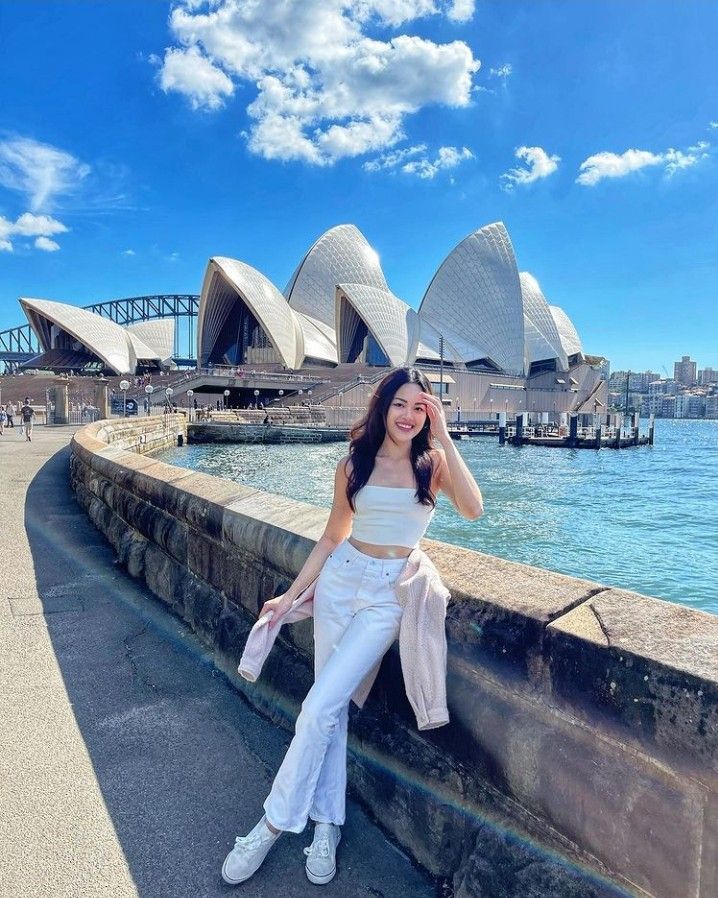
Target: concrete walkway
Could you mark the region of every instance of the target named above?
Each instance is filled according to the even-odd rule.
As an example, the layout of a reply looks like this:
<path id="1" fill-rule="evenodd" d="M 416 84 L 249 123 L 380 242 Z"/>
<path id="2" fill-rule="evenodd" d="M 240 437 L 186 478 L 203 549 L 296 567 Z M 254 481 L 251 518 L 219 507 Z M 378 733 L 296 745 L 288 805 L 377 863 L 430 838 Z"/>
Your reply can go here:
<path id="1" fill-rule="evenodd" d="M 112 551 L 76 504 L 68 483 L 69 440 L 74 428 L 35 428 L 33 443 L 27 443 L 11 430 L 0 437 L 0 893 L 2 898 L 128 896 L 180 898 L 206 896 L 315 896 L 319 894 L 383 898 L 434 895 L 434 887 L 351 802 L 339 852 L 339 874 L 326 888 L 310 884 L 303 873 L 303 847 L 311 842 L 311 828 L 302 835 L 283 834 L 257 875 L 234 891 L 221 882 L 218 869 L 236 834 L 247 832 L 260 816 L 262 803 L 290 737 L 257 715 L 213 668 L 211 656 L 184 626 L 115 565 Z"/>

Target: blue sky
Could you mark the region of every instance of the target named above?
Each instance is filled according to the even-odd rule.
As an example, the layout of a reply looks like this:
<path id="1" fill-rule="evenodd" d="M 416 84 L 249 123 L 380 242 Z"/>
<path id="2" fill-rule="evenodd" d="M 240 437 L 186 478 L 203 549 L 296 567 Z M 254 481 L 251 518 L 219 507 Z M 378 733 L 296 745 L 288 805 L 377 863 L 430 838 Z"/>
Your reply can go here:
<path id="1" fill-rule="evenodd" d="M 0 329 L 23 323 L 19 294 L 76 303 L 158 292 L 198 292 L 209 255 L 229 255 L 254 265 L 282 288 L 315 237 L 334 224 L 354 222 L 376 249 L 392 290 L 415 308 L 444 256 L 469 232 L 494 220 L 505 221 L 521 268 L 534 273 L 550 303 L 561 306 L 575 322 L 587 352 L 609 356 L 613 367 L 657 370 L 688 353 L 702 366 L 718 367 L 718 79 L 714 76 L 718 5 L 708 0 L 546 2 L 542 0 L 331 0 L 263 1 L 67 0 L 0 1 Z"/>

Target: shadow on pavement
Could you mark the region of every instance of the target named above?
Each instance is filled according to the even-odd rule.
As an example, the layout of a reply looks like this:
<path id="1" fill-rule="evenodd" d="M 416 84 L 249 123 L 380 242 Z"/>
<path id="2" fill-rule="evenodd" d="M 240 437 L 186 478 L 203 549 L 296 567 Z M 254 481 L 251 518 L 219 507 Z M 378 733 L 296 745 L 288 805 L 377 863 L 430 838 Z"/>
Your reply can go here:
<path id="1" fill-rule="evenodd" d="M 213 667 L 211 655 L 179 620 L 168 614 L 140 581 L 133 580 L 116 565 L 113 551 L 76 502 L 69 485 L 69 446 L 50 457 L 27 488 L 25 523 L 48 632 L 80 732 L 94 768 L 94 774 L 140 897 L 227 896 L 234 891 L 220 881 L 220 866 L 236 835 L 246 833 L 261 815 L 261 806 L 290 737 L 260 717 Z M 355 804 L 350 801 L 335 881 L 322 888 L 327 895 L 387 897 L 434 895 L 434 884 L 393 847 Z M 257 874 L 238 889 L 246 896 L 316 896 L 318 889 L 305 878 L 303 847 L 311 841 L 310 827 L 302 835 L 284 834 Z M 68 798 L 67 815 L 74 813 Z"/>

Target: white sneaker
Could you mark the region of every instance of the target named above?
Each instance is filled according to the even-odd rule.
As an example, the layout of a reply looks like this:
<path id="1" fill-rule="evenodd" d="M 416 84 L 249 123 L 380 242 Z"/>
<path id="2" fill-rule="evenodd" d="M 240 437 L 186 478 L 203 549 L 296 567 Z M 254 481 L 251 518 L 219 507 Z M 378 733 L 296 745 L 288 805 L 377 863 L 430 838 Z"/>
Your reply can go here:
<path id="1" fill-rule="evenodd" d="M 336 871 L 336 850 L 341 838 L 341 830 L 339 826 L 329 823 L 316 823 L 312 845 L 303 849 L 307 856 L 305 871 L 308 878 L 313 884 L 326 884 L 334 878 Z"/>
<path id="2" fill-rule="evenodd" d="M 273 833 L 266 824 L 266 819 L 264 815 L 257 825 L 245 836 L 236 838 L 234 847 L 227 856 L 224 862 L 221 873 L 223 880 L 230 885 L 237 885 L 248 879 L 258 870 L 272 846 L 281 833 Z"/>

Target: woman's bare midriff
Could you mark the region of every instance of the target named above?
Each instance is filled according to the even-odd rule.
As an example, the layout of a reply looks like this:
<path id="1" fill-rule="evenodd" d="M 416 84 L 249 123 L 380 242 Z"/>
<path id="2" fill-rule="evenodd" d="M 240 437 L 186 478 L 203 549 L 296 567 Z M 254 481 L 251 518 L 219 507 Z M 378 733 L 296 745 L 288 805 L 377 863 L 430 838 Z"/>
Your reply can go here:
<path id="1" fill-rule="evenodd" d="M 351 536 L 347 538 L 349 543 L 361 552 L 375 558 L 384 559 L 407 558 L 413 549 L 403 546 L 395 546 L 371 544 L 360 541 Z"/>

